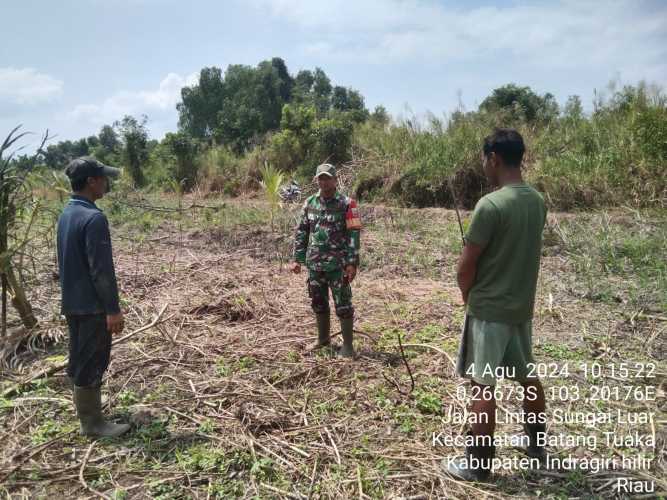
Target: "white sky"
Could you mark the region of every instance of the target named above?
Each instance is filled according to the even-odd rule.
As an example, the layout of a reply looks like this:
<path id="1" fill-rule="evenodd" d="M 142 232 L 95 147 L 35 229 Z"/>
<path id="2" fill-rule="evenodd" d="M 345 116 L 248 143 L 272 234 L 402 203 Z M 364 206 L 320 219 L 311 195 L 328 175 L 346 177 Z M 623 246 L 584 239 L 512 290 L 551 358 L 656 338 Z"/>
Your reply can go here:
<path id="1" fill-rule="evenodd" d="M 620 0 L 598 1 L 578 0 L 520 2 L 516 1 L 356 0 L 193 0 L 186 2 L 175 0 L 22 0 L 18 2 L 0 0 L 0 126 L 0 137 L 18 124 L 38 134 L 48 128 L 58 141 L 96 134 L 103 124 L 109 124 L 127 114 L 148 114 L 150 135 L 158 138 L 177 127 L 176 105 L 183 85 L 194 82 L 203 66 L 252 65 L 275 56 L 284 58 L 291 73 L 321 66 L 335 83 L 361 90 L 370 109 L 381 103 L 395 116 L 431 112 L 439 116 L 456 108 L 460 97 L 466 109 L 474 109 L 494 88 L 510 82 L 530 86 L 539 93 L 552 92 L 562 104 L 569 95 L 578 94 L 588 108 L 595 89 L 604 91 L 611 80 L 635 84 L 641 79 L 663 86 L 667 83 L 667 1 Z"/>

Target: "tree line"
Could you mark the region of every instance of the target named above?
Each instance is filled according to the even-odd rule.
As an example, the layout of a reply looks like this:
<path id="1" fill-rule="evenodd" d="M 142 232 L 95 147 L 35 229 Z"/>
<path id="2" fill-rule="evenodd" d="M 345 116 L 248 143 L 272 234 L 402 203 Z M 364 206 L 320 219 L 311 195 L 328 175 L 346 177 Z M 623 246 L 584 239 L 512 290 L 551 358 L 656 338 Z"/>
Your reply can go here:
<path id="1" fill-rule="evenodd" d="M 348 157 L 354 125 L 372 119 L 387 123 L 389 119 L 386 110 L 379 105 L 372 113 L 366 108 L 362 94 L 355 89 L 333 84 L 323 69 L 301 70 L 293 77 L 282 58 L 275 58 L 258 63 L 256 67 L 231 64 L 224 73 L 216 66 L 201 69 L 196 85 L 183 87 L 178 107 L 178 132 L 168 133 L 161 141 L 151 140 L 148 133 L 146 116 L 138 117 L 126 116 L 113 124 L 103 126 L 99 134 L 73 141 L 64 141 L 47 146 L 42 161 L 48 168 L 61 169 L 73 158 L 92 154 L 102 161 L 125 166 L 133 183 L 137 188 L 146 185 L 145 170 L 151 158 L 166 163 L 166 176 L 181 183 L 186 189 L 192 187 L 198 176 L 197 156 L 209 148 L 223 147 L 235 155 L 243 156 L 262 144 L 270 153 L 270 160 L 286 170 L 292 170 L 305 163 L 327 159 L 333 162 L 345 161 Z"/>
<path id="2" fill-rule="evenodd" d="M 652 201 L 664 191 L 664 176 L 655 175 L 667 157 L 665 96 L 660 91 L 643 84 L 610 89 L 607 99 L 597 92 L 591 113 L 585 113 L 580 97 L 571 95 L 561 107 L 551 93 L 540 94 L 528 87 L 511 83 L 494 89 L 475 110 L 458 109 L 443 118 L 392 120 L 384 107 L 366 108 L 364 96 L 357 90 L 333 83 L 321 67 L 291 74 L 282 58 L 271 58 L 255 66 L 229 65 L 224 72 L 219 67 L 203 67 L 195 84 L 181 88 L 177 129 L 158 141 L 149 137 L 146 117 L 125 116 L 113 124 L 103 126 L 97 135 L 47 146 L 40 160 L 47 168 L 61 169 L 74 157 L 90 154 L 105 162 L 124 167 L 128 181 L 136 188 L 149 184 L 158 189 L 190 189 L 199 182 L 231 195 L 259 185 L 260 170 L 268 164 L 295 178 L 310 179 L 316 165 L 326 161 L 337 164 L 361 157 L 365 166 L 357 173 L 356 196 L 394 198 L 407 205 L 451 205 L 454 201 L 446 179 L 452 175 L 466 206 L 474 202 L 485 189 L 478 158 L 480 140 L 495 126 L 510 126 L 520 129 L 531 146 L 525 165 L 540 167 L 529 174 L 553 195 L 554 204 L 564 208 L 580 204 L 589 205 L 595 200 L 608 200 L 630 185 L 622 181 L 631 166 L 638 175 L 632 194 L 640 203 L 648 185 Z"/>

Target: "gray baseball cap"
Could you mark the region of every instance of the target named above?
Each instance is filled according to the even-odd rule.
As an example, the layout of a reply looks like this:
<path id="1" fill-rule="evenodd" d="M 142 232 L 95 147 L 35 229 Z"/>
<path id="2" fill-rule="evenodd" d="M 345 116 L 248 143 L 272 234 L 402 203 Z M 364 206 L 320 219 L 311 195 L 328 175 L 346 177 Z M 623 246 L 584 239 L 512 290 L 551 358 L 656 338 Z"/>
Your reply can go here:
<path id="1" fill-rule="evenodd" d="M 80 179 L 90 177 L 95 177 L 104 176 L 112 178 L 117 178 L 120 174 L 120 169 L 108 166 L 102 163 L 93 157 L 89 156 L 84 156 L 75 159 L 70 162 L 65 169 L 65 174 L 71 179 Z"/>
<path id="2" fill-rule="evenodd" d="M 330 177 L 336 177 L 336 169 L 333 165 L 326 163 L 325 163 L 318 166 L 316 171 L 315 178 L 317 178 L 321 175 L 326 175 Z"/>

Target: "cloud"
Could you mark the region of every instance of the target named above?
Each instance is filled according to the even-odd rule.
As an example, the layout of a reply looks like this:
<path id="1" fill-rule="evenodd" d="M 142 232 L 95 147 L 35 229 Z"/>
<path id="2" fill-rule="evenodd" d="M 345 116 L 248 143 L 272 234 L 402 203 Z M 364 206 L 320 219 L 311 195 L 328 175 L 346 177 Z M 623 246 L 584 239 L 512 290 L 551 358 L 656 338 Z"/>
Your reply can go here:
<path id="1" fill-rule="evenodd" d="M 32 68 L 17 69 L 12 67 L 0 68 L 0 102 L 23 105 L 32 105 L 50 101 L 62 94 L 63 88 L 63 81 L 57 79 L 47 74 L 41 73 Z"/>
<path id="2" fill-rule="evenodd" d="M 169 117 L 175 117 L 175 108 L 180 99 L 180 92 L 183 87 L 198 83 L 199 74 L 195 73 L 185 76 L 170 72 L 159 84 L 155 90 L 131 91 L 120 91 L 104 100 L 99 104 L 79 104 L 67 114 L 72 120 L 85 122 L 90 125 L 99 126 L 112 123 L 126 115 L 140 115 L 145 114 L 150 118 L 151 122 L 160 123 Z"/>
<path id="3" fill-rule="evenodd" d="M 251 0 L 255 8 L 297 26 L 304 41 L 301 49 L 305 54 L 323 56 L 339 61 L 379 64 L 417 62 L 422 64 L 467 63 L 482 60 L 493 60 L 498 66 L 508 62 L 533 66 L 538 69 L 571 70 L 578 68 L 613 68 L 634 78 L 638 64 L 645 73 L 666 75 L 665 46 L 667 42 L 667 6 L 644 1 L 620 0 L 601 3 L 589 0 L 563 0 L 556 2 L 517 3 L 501 7 L 462 8 L 434 0 L 368 0 L 351 4 L 346 0 Z"/>

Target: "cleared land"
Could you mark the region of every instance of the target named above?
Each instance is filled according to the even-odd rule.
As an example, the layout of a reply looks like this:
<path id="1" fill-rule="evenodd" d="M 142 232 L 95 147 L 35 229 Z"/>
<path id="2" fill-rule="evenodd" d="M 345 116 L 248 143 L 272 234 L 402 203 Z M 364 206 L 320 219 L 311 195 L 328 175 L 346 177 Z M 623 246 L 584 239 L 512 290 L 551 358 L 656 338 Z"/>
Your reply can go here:
<path id="1" fill-rule="evenodd" d="M 463 408 L 456 392 L 467 386 L 452 372 L 464 313 L 453 276 L 460 243 L 454 212 L 440 209 L 409 210 L 374 206 L 363 207 L 362 268 L 354 287 L 358 360 L 352 363 L 310 350 L 315 328 L 305 289 L 305 275 L 295 276 L 286 270 L 296 206 L 282 210 L 275 234 L 268 229 L 268 209 L 262 202 L 160 197 L 137 199 L 116 196 L 103 204 L 112 220 L 118 276 L 130 331 L 148 322 L 166 303 L 165 322 L 116 346 L 104 386 L 113 416 L 133 420 L 134 428 L 124 440 L 91 442 L 79 436 L 70 396 L 61 371 L 0 400 L 0 491 L 13 497 L 90 497 L 101 494 L 114 498 L 252 498 L 419 498 L 612 497 L 617 477 L 654 481 L 656 492 L 665 492 L 665 417 L 667 268 L 667 218 L 664 212 L 617 211 L 550 215 L 545 242 L 535 321 L 535 353 L 538 361 L 570 366 L 570 376 L 545 379 L 545 386 L 568 396 L 549 400 L 549 410 L 653 412 L 653 423 L 552 424 L 551 434 L 595 435 L 600 441 L 596 451 L 585 446 L 551 447 L 554 456 L 599 457 L 643 456 L 654 459 L 647 470 L 553 471 L 499 470 L 494 483 L 467 485 L 440 475 L 439 460 L 462 449 L 434 445 L 434 434 L 442 439 L 462 432 L 463 425 L 443 423 L 449 407 Z M 59 289 L 53 275 L 53 250 L 47 241 L 34 242 L 31 296 L 42 325 L 29 344 L 21 345 L 2 370 L 3 391 L 37 371 L 66 360 L 65 326 L 58 316 Z M 654 373 L 628 378 L 603 368 L 600 378 L 585 377 L 579 364 L 601 364 L 655 364 Z M 605 445 L 605 431 L 621 436 L 636 431 L 654 437 L 656 446 Z M 655 387 L 655 400 L 626 397 L 626 387 Z M 591 398 L 592 386 L 618 387 L 620 397 Z M 497 433 L 521 434 L 519 424 L 499 424 Z M 500 448 L 500 458 L 522 457 L 520 448 Z M 515 411 L 520 404 L 512 398 L 500 406 Z M 405 352 L 405 361 L 397 348 L 400 334 Z M 170 210 L 148 210 L 157 204 Z"/>

